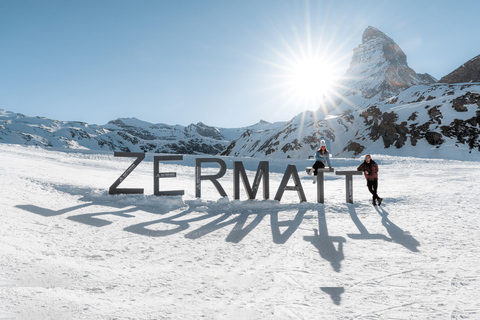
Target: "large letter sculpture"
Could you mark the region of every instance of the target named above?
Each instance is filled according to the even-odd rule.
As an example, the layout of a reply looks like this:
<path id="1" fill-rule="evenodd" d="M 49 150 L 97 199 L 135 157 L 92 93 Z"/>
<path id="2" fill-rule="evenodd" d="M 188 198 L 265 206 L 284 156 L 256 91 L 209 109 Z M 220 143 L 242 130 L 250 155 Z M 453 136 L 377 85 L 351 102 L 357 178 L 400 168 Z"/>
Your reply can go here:
<path id="1" fill-rule="evenodd" d="M 131 172 L 133 172 L 136 167 L 142 162 L 145 157 L 145 153 L 118 152 L 114 152 L 114 157 L 137 157 L 137 158 L 114 183 L 110 186 L 109 190 L 109 194 L 144 194 L 144 188 L 117 188 L 121 182 L 126 179 Z"/>
<path id="2" fill-rule="evenodd" d="M 159 191 L 160 187 L 159 178 L 176 178 L 176 172 L 159 172 L 159 161 L 183 161 L 183 155 L 167 155 L 165 156 L 154 156 L 154 194 L 160 196 L 184 195 L 184 190 Z"/>
<path id="3" fill-rule="evenodd" d="M 260 183 L 260 182 L 263 177 L 263 196 L 264 200 L 269 199 L 269 165 L 268 161 L 262 161 L 259 163 L 252 187 L 251 188 L 242 162 L 236 160 L 233 164 L 233 179 L 234 199 L 240 199 L 240 174 L 242 179 L 245 191 L 246 191 L 250 200 L 255 199 Z"/>
<path id="4" fill-rule="evenodd" d="M 195 193 L 197 198 L 201 198 L 201 180 L 211 180 L 214 185 L 222 197 L 226 197 L 227 195 L 225 191 L 221 185 L 217 180 L 225 175 L 226 171 L 226 165 L 224 161 L 218 158 L 196 158 L 195 165 L 195 181 L 196 191 Z M 201 176 L 201 163 L 209 163 L 213 162 L 220 164 L 220 170 L 217 174 L 213 175 L 209 175 Z"/>
<path id="5" fill-rule="evenodd" d="M 346 177 L 346 202 L 351 203 L 353 203 L 353 180 L 352 176 L 355 175 L 362 175 L 362 171 L 336 171 L 336 175 L 345 175 Z"/>
<path id="6" fill-rule="evenodd" d="M 324 172 L 334 172 L 334 168 L 325 168 L 321 169 L 317 169 L 317 202 L 320 203 L 324 203 Z"/>
<path id="7" fill-rule="evenodd" d="M 285 190 L 292 191 L 297 191 L 299 198 L 301 202 L 307 202 L 304 191 L 302 187 L 300 179 L 297 171 L 295 165 L 288 165 L 288 166 L 282 180 L 278 190 L 274 199 L 280 201 L 282 197 Z M 295 186 L 287 186 L 287 184 L 291 176 L 293 176 L 293 181 L 294 179 Z"/>

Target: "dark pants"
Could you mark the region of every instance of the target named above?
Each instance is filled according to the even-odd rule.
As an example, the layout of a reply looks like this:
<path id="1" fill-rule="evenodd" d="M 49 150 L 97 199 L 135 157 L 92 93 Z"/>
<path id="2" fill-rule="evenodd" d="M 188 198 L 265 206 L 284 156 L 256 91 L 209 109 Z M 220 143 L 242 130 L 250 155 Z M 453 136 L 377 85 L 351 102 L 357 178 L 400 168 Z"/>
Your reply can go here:
<path id="1" fill-rule="evenodd" d="M 314 174 L 316 177 L 317 173 L 317 169 L 321 168 L 325 168 L 325 164 L 321 161 L 317 161 L 313 164 L 312 168 L 314 169 Z"/>
<path id="2" fill-rule="evenodd" d="M 367 185 L 368 189 L 373 196 L 373 200 L 379 199 L 379 197 L 377 193 L 378 183 L 378 179 L 372 179 L 374 180 L 367 179 Z"/>

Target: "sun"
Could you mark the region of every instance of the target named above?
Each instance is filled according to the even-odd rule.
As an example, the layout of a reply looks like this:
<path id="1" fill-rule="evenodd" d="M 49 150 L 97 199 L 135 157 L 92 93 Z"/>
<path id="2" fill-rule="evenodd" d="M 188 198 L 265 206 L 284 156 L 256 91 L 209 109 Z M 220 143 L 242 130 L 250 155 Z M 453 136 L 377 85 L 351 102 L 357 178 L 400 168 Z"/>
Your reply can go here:
<path id="1" fill-rule="evenodd" d="M 327 115 L 330 108 L 341 95 L 342 86 L 341 81 L 345 58 L 322 41 L 315 42 L 312 40 L 287 42 L 284 38 L 278 46 L 270 46 L 275 58 L 270 60 L 265 59 L 261 61 L 271 68 L 272 72 L 268 73 L 271 85 L 265 89 L 274 91 L 271 102 L 281 107 L 279 111 L 288 110 L 290 113 L 321 110 Z"/>
<path id="2" fill-rule="evenodd" d="M 286 75 L 287 81 L 287 87 L 292 94 L 306 105 L 317 105 L 323 100 L 329 97 L 334 89 L 338 77 L 333 63 L 321 57 L 306 57 L 308 58 L 299 59 L 292 61 L 287 69 Z"/>
<path id="3" fill-rule="evenodd" d="M 340 101 L 344 101 L 345 91 L 349 89 L 345 85 L 345 73 L 351 54 L 351 50 L 345 50 L 345 46 L 349 43 L 350 38 L 344 36 L 339 38 L 337 28 L 329 28 L 324 19 L 309 19 L 313 11 L 306 7 L 306 19 L 301 20 L 299 25 L 294 18 L 291 23 L 272 25 L 273 29 L 272 37 L 260 38 L 265 48 L 259 56 L 252 56 L 260 62 L 258 75 L 263 78 L 261 85 L 254 89 L 267 97 L 261 105 L 270 108 L 276 115 L 295 116 L 301 113 L 306 114 L 311 110 L 314 116 L 328 116 L 336 107 Z"/>

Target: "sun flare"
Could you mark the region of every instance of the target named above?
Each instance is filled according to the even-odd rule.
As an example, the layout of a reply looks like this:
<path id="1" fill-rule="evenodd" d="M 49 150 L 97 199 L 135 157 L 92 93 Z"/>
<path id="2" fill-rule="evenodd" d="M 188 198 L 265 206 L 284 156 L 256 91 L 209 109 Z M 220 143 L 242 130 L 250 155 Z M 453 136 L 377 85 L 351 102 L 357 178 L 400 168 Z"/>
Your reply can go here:
<path id="1" fill-rule="evenodd" d="M 344 58 L 337 55 L 333 52 L 328 51 L 328 47 L 323 48 L 320 44 L 314 51 L 311 44 L 298 44 L 299 48 L 293 47 L 288 44 L 286 50 L 274 49 L 274 52 L 278 55 L 279 59 L 274 62 L 270 61 L 266 63 L 275 68 L 271 78 L 273 80 L 270 89 L 274 89 L 278 93 L 272 101 L 281 103 L 281 108 L 286 109 L 293 110 L 293 112 L 301 112 L 309 110 L 313 111 L 321 109 L 324 113 L 328 113 L 327 106 L 334 103 L 334 101 L 340 97 L 341 84 L 340 84 Z"/>
<path id="2" fill-rule="evenodd" d="M 326 61 L 319 58 L 308 58 L 296 61 L 295 61 L 289 69 L 287 78 L 289 78 L 288 85 L 295 96 L 306 104 L 317 104 L 328 95 L 330 94 L 334 87 L 336 79 L 335 69 Z"/>
<path id="3" fill-rule="evenodd" d="M 344 84 L 345 68 L 351 56 L 349 51 L 343 49 L 348 40 L 347 38 L 338 38 L 336 29 L 330 29 L 323 24 L 324 20 L 315 19 L 313 24 L 307 16 L 305 26 L 293 25 L 274 27 L 275 36 L 263 42 L 266 46 L 265 55 L 258 59 L 266 66 L 264 76 L 268 81 L 268 85 L 258 89 L 264 91 L 269 91 L 271 98 L 266 101 L 264 105 L 274 106 L 277 114 L 297 115 L 312 110 L 314 117 L 321 114 L 328 115 L 334 110 L 340 101 L 345 101 L 344 94 L 347 89 Z M 308 16 L 311 12 L 306 10 Z"/>

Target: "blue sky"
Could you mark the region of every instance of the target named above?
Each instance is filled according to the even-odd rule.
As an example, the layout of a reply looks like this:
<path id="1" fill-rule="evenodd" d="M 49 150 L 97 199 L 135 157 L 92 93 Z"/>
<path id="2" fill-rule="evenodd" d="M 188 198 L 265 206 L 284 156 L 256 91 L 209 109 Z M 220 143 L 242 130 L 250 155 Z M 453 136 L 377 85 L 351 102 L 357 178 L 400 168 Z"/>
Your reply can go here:
<path id="1" fill-rule="evenodd" d="M 297 58 L 310 44 L 319 49 L 340 76 L 347 70 L 354 48 L 360 44 L 363 31 L 370 25 L 379 29 L 394 40 L 406 53 L 409 66 L 419 73 L 429 73 L 438 79 L 480 53 L 479 33 L 480 29 L 480 1 L 454 1 L 308 1 L 266 0 L 218 1 L 214 0 L 180 1 L 69 0 L 53 1 L 0 0 L 0 108 L 33 116 L 42 116 L 59 120 L 77 120 L 101 125 L 119 117 L 135 117 L 149 122 L 186 125 L 199 122 L 229 128 L 251 125 L 262 119 L 269 121 L 286 121 L 306 109 L 314 111 L 317 107 L 292 96 L 284 80 L 286 63 Z"/>

